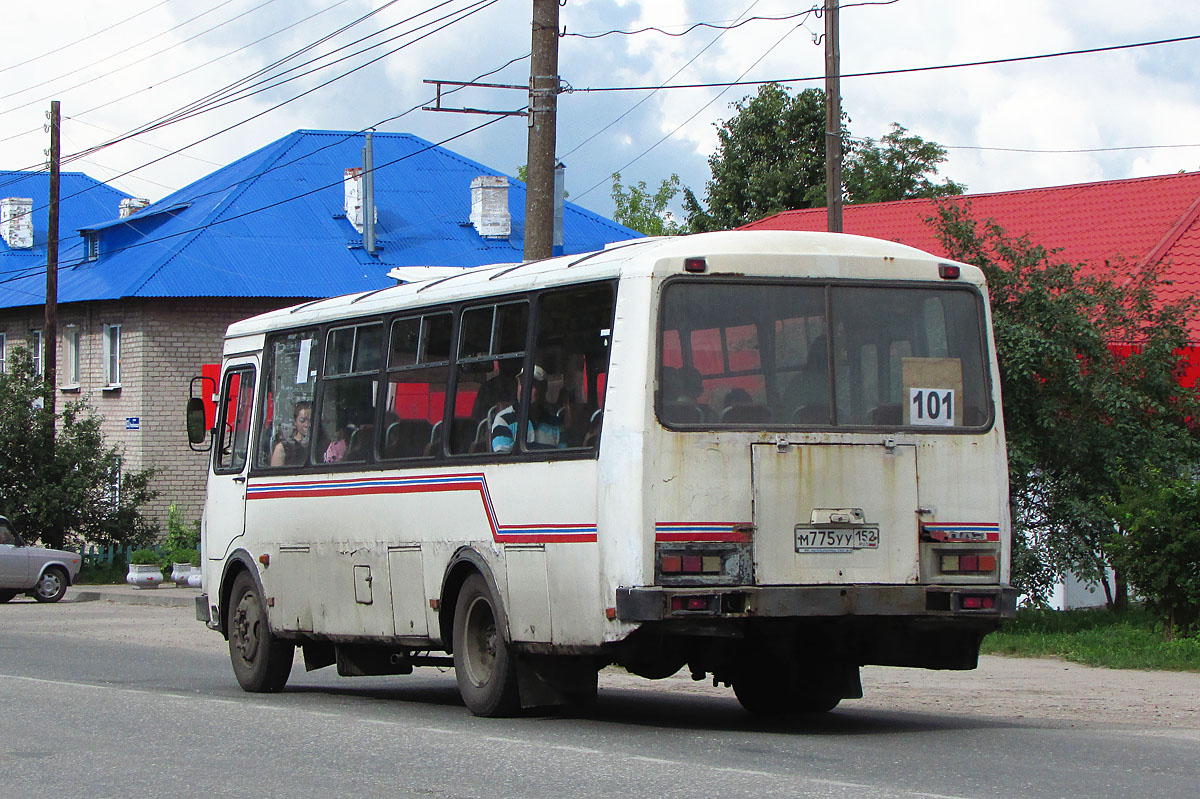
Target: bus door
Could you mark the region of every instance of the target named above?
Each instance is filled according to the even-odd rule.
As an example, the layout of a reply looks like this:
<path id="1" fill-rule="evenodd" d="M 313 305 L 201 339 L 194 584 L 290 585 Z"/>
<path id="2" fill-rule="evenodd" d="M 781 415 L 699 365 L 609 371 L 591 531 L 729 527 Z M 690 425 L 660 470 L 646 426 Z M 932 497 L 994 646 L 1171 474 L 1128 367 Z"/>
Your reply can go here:
<path id="1" fill-rule="evenodd" d="M 205 517 L 206 531 L 205 540 L 207 557 L 211 560 L 223 561 L 234 541 L 244 533 L 247 472 L 258 358 L 251 356 L 230 361 L 225 366 L 219 401 L 212 470 L 209 477 Z"/>
<path id="2" fill-rule="evenodd" d="M 751 444 L 754 511 L 754 557 L 756 581 L 761 584 L 908 583 L 918 581 L 917 449 L 912 443 L 897 443 L 893 437 L 881 435 L 878 444 L 806 442 L 803 436 L 780 436 L 774 444 Z"/>

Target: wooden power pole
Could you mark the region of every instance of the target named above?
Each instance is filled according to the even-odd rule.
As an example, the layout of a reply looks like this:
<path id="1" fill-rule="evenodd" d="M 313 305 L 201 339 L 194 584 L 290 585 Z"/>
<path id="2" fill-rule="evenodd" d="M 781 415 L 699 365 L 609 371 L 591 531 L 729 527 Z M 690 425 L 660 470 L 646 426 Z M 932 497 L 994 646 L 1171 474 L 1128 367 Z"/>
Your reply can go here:
<path id="1" fill-rule="evenodd" d="M 559 0 L 533 0 L 532 41 L 528 117 L 528 136 L 524 250 L 524 260 L 536 260 L 551 257 L 553 249 L 556 125 L 557 96 L 559 91 L 558 58 Z"/>
<path id="2" fill-rule="evenodd" d="M 52 415 L 55 411 L 56 389 L 57 305 L 59 238 L 60 162 L 61 157 L 60 138 L 60 101 L 52 101 L 50 112 L 49 214 L 47 248 L 45 319 L 43 336 L 44 392 L 44 404 Z M 52 446 L 54 431 L 52 424 L 49 433 Z"/>
<path id="3" fill-rule="evenodd" d="M 825 50 L 826 72 L 825 82 L 826 104 L 826 173 L 828 221 L 827 228 L 830 232 L 842 232 L 842 157 L 840 131 L 841 104 L 840 99 L 840 57 L 838 7 L 838 0 L 824 0 L 825 28 Z"/>

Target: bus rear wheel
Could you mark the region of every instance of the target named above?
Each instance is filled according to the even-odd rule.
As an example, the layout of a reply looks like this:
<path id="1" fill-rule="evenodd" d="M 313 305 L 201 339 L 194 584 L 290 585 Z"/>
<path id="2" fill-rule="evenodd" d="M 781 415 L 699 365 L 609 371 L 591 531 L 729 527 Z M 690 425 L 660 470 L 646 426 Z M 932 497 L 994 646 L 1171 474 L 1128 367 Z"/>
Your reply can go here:
<path id="1" fill-rule="evenodd" d="M 756 715 L 771 716 L 800 715 L 813 715 L 829 712 L 839 704 L 843 693 L 828 679 L 806 679 L 804 673 L 795 673 L 784 664 L 773 664 L 756 669 L 751 668 L 744 671 L 733 683 L 734 694 L 745 710 Z"/>
<path id="2" fill-rule="evenodd" d="M 243 690 L 250 692 L 278 692 L 284 687 L 290 674 L 295 648 L 293 644 L 277 638 L 270 630 L 263 602 L 255 580 L 248 572 L 242 572 L 233 582 L 227 620 L 229 650 L 234 673 Z"/>
<path id="3" fill-rule="evenodd" d="M 473 574 L 464 582 L 456 603 L 453 630 L 453 655 L 457 685 L 464 702 L 470 711 L 477 716 L 496 717 L 512 715 L 520 708 L 515 657 L 505 641 L 497 603 L 481 574 Z"/>

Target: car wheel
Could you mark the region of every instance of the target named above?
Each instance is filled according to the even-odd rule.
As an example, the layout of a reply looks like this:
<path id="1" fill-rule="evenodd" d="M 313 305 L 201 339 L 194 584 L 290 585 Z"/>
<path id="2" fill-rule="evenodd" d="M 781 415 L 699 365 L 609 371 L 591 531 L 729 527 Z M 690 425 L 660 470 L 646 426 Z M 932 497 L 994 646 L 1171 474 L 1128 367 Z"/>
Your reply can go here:
<path id="1" fill-rule="evenodd" d="M 58 567 L 49 567 L 44 572 L 32 592 L 35 599 L 39 602 L 51 603 L 60 601 L 65 594 L 68 586 L 68 578 L 66 572 Z"/>
<path id="2" fill-rule="evenodd" d="M 18 592 L 13 590 L 0 590 L 0 603 L 5 603 L 11 600 L 16 596 Z"/>
<path id="3" fill-rule="evenodd" d="M 453 631 L 453 655 L 456 679 L 460 693 L 468 709 L 477 716 L 496 717 L 511 715 L 519 709 L 516 662 L 505 641 L 496 602 L 481 574 L 474 574 L 464 582 L 456 604 Z"/>
<path id="4" fill-rule="evenodd" d="M 295 648 L 292 643 L 277 638 L 271 631 L 257 584 L 249 572 L 243 572 L 235 579 L 231 593 L 227 619 L 228 645 L 234 673 L 243 690 L 250 692 L 277 692 L 283 688 L 290 674 Z"/>

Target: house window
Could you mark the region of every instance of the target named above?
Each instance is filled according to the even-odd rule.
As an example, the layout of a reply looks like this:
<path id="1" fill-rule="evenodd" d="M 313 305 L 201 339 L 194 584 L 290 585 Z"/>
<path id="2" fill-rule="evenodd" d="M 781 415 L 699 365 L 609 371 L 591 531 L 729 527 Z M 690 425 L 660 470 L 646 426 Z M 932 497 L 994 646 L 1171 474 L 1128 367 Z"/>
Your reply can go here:
<path id="1" fill-rule="evenodd" d="M 64 388 L 78 387 L 80 380 L 80 335 L 79 326 L 72 324 L 67 324 L 64 329 Z"/>
<path id="2" fill-rule="evenodd" d="M 86 246 L 87 250 L 87 261 L 94 261 L 98 259 L 99 253 L 99 237 L 98 233 L 92 232 L 85 235 Z"/>
<path id="3" fill-rule="evenodd" d="M 7 346 L 7 338 L 6 333 L 0 333 L 0 373 L 7 373 L 7 359 L 8 355 Z"/>
<path id="4" fill-rule="evenodd" d="M 106 388 L 119 388 L 121 384 L 120 359 L 120 341 L 121 325 L 104 325 L 104 372 Z"/>
<path id="5" fill-rule="evenodd" d="M 34 373 L 39 376 L 44 375 L 43 348 L 43 334 L 41 329 L 30 330 L 30 346 Z"/>

